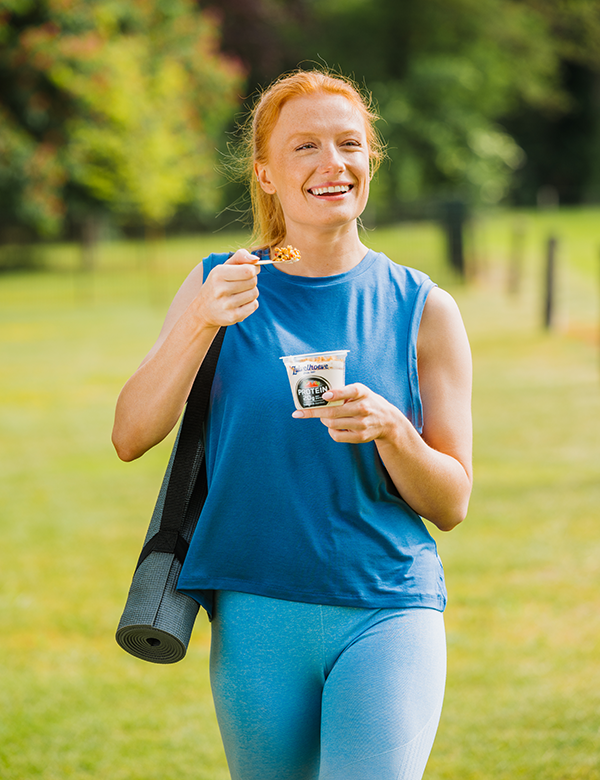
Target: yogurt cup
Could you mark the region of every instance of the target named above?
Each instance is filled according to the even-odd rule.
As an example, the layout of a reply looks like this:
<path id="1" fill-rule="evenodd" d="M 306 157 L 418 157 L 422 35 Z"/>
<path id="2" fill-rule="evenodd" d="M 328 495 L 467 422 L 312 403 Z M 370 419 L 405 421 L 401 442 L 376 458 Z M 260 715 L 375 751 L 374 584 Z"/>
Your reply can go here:
<path id="1" fill-rule="evenodd" d="M 345 385 L 345 363 L 348 350 L 318 352 L 281 357 L 286 368 L 296 409 L 301 410 L 317 407 L 342 405 L 344 401 L 328 402 L 322 399 L 322 395 L 332 389 L 342 389 Z"/>

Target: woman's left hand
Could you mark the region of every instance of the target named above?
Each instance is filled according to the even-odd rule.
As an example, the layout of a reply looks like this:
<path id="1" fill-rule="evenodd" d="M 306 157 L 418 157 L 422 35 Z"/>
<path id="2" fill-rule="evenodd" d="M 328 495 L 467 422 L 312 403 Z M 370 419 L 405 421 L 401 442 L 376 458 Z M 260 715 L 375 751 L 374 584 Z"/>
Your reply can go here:
<path id="1" fill-rule="evenodd" d="M 337 442 L 364 443 L 383 437 L 393 424 L 394 419 L 400 412 L 393 405 L 361 383 L 354 383 L 338 389 L 328 391 L 321 397 L 326 401 L 343 401 L 343 405 L 315 407 L 294 412 L 292 416 L 296 418 L 318 418 L 328 428 L 330 436 Z"/>

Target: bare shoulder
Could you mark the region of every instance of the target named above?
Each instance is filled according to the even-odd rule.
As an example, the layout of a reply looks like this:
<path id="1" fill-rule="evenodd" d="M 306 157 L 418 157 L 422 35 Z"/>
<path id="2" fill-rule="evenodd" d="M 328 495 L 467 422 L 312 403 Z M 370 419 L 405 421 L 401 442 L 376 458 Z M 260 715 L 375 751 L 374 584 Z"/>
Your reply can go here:
<path id="1" fill-rule="evenodd" d="M 453 297 L 445 290 L 435 287 L 430 292 L 427 298 L 423 312 L 419 330 L 417 346 L 420 361 L 429 357 L 438 357 L 445 352 L 462 351 L 466 350 L 470 352 L 467 335 L 459 308 Z"/>
<path id="2" fill-rule="evenodd" d="M 435 328 L 449 324 L 451 321 L 456 320 L 462 323 L 462 318 L 457 303 L 450 293 L 438 287 L 434 287 L 429 293 L 424 307 L 421 324 L 423 329 Z"/>

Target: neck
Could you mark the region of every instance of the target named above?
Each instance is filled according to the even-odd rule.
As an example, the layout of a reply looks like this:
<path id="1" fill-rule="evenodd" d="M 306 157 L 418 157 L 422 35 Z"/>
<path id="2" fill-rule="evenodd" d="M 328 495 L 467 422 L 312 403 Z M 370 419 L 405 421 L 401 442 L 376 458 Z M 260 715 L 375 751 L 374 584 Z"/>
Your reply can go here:
<path id="1" fill-rule="evenodd" d="M 280 266 L 280 270 L 293 275 L 313 277 L 330 276 L 347 272 L 360 263 L 368 250 L 360 240 L 356 224 L 351 228 L 334 232 L 326 231 L 315 231 L 295 229 L 289 229 L 282 243 L 283 246 L 292 245 L 300 251 L 301 259 L 298 263 L 286 266 Z"/>

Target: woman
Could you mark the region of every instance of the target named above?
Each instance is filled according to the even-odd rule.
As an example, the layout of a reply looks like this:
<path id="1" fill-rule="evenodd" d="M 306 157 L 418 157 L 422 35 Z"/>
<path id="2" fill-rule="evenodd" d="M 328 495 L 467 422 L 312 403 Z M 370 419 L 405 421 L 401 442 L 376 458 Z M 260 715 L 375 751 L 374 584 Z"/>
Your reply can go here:
<path id="1" fill-rule="evenodd" d="M 230 255 L 212 255 L 192 272 L 176 295 L 156 344 L 120 394 L 112 440 L 121 459 L 133 460 L 163 439 L 176 424 L 198 368 L 220 326 L 228 325 L 212 390 L 210 415 L 205 429 L 209 494 L 179 580 L 179 589 L 198 600 L 212 616 L 211 685 L 231 775 L 236 780 L 414 780 L 422 777 L 440 717 L 445 679 L 444 609 L 446 598 L 442 567 L 422 517 L 447 531 L 464 519 L 471 490 L 470 350 L 455 302 L 421 273 L 395 264 L 362 244 L 357 221 L 367 202 L 370 179 L 382 155 L 369 105 L 349 81 L 314 71 L 285 76 L 264 93 L 252 116 L 250 151 L 257 253 L 242 249 Z M 346 387 L 326 393 L 323 400 L 344 402 L 295 412 L 281 355 L 347 349 Z M 285 244 L 298 248 L 302 259 L 294 265 L 256 265 L 258 258 Z"/>

